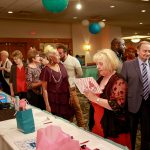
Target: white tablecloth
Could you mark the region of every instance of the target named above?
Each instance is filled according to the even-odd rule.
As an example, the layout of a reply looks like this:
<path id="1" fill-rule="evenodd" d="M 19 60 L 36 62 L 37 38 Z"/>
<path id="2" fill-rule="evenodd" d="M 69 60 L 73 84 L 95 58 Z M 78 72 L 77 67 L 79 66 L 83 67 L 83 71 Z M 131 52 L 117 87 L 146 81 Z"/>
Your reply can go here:
<path id="1" fill-rule="evenodd" d="M 17 130 L 16 120 L 14 119 L 9 120 L 0 122 L 0 150 L 23 150 L 17 146 L 19 145 L 16 145 L 16 142 L 21 142 L 32 139 L 36 139 L 36 132 L 39 128 L 43 128 L 49 125 L 50 124 L 43 124 L 50 121 L 53 122 L 51 124 L 55 125 L 60 126 L 62 130 L 72 136 L 73 136 L 74 139 L 79 141 L 80 143 L 85 141 L 89 140 L 89 142 L 85 144 L 91 149 L 98 148 L 101 150 L 125 150 L 128 148 L 115 143 L 111 141 L 107 140 L 104 139 L 91 133 L 80 128 L 69 122 L 58 117 L 52 115 L 48 113 L 42 111 L 36 108 L 32 108 L 35 122 L 35 126 L 36 130 L 34 133 L 27 134 L 21 133 L 21 132 Z"/>

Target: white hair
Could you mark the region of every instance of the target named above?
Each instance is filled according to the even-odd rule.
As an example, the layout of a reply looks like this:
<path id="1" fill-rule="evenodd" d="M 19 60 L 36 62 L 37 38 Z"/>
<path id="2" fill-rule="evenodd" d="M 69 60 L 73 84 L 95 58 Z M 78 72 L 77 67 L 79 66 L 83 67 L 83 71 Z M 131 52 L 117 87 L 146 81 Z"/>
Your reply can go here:
<path id="1" fill-rule="evenodd" d="M 105 69 L 110 71 L 117 70 L 119 68 L 120 64 L 120 62 L 117 56 L 114 51 L 113 51 L 109 49 L 101 49 L 103 50 L 99 50 L 93 57 L 94 62 L 98 63 L 99 62 L 103 62 L 104 66 Z"/>
<path id="2" fill-rule="evenodd" d="M 8 59 L 9 56 L 9 54 L 6 50 L 2 50 L 0 53 L 1 55 L 5 55 Z"/>
<path id="3" fill-rule="evenodd" d="M 56 48 L 52 47 L 51 45 L 47 45 L 44 49 L 44 54 L 45 52 L 46 56 L 51 64 L 52 60 L 53 62 L 52 57 L 59 57 L 59 54 Z"/>
<path id="4" fill-rule="evenodd" d="M 57 51 L 57 49 L 56 49 L 50 45 L 48 45 L 44 48 L 44 52 L 47 56 L 48 53 L 56 53 Z"/>

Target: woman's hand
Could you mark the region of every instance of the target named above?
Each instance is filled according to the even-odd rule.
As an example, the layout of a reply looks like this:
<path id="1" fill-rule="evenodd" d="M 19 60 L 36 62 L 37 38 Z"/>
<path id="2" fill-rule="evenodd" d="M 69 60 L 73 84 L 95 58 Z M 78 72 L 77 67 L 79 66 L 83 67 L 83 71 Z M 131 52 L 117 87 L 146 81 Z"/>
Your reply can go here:
<path id="1" fill-rule="evenodd" d="M 0 67 L 0 70 L 5 70 L 5 67 Z"/>
<path id="2" fill-rule="evenodd" d="M 51 108 L 48 104 L 48 106 L 46 106 L 46 111 L 51 112 Z"/>
<path id="3" fill-rule="evenodd" d="M 97 98 L 99 97 L 90 91 L 88 90 L 83 92 L 85 93 L 84 94 L 90 101 L 95 103 Z"/>

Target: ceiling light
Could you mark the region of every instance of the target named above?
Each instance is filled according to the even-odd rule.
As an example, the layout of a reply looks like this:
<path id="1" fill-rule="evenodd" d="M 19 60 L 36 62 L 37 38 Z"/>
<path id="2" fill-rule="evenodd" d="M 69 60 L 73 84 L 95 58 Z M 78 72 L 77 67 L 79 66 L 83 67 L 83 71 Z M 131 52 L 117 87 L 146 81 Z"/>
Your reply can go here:
<path id="1" fill-rule="evenodd" d="M 144 23 L 141 22 L 138 24 L 142 25 Z"/>
<path id="2" fill-rule="evenodd" d="M 126 40 L 127 39 L 136 39 L 149 38 L 150 36 L 139 35 L 136 35 L 132 36 L 123 37 L 121 38 Z"/>
<path id="3" fill-rule="evenodd" d="M 140 0 L 143 1 L 148 2 L 150 0 Z"/>
<path id="4" fill-rule="evenodd" d="M 107 21 L 105 20 L 107 19 L 102 19 L 103 22 Z"/>
<path id="5" fill-rule="evenodd" d="M 77 19 L 79 17 L 74 16 L 73 19 Z"/>
<path id="6" fill-rule="evenodd" d="M 137 43 L 142 39 L 138 38 L 133 38 L 130 40 L 134 43 Z"/>
<path id="7" fill-rule="evenodd" d="M 8 11 L 9 14 L 12 14 L 14 12 L 12 11 Z"/>
<path id="8" fill-rule="evenodd" d="M 77 3 L 76 5 L 76 9 L 80 10 L 82 7 L 81 3 Z"/>
<path id="9" fill-rule="evenodd" d="M 110 8 L 114 8 L 116 6 L 112 5 L 111 4 Z"/>
<path id="10" fill-rule="evenodd" d="M 145 10 L 141 10 L 142 13 L 143 11 L 143 13 L 147 11 Z"/>

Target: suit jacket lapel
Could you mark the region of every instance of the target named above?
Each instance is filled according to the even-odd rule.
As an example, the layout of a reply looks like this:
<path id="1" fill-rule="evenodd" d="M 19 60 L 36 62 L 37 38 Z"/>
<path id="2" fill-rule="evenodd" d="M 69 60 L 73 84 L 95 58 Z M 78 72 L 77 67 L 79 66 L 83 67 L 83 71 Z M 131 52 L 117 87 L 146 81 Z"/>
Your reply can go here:
<path id="1" fill-rule="evenodd" d="M 142 77 L 140 68 L 138 59 L 136 58 L 134 62 L 134 65 L 137 72 L 140 78 L 141 82 L 142 82 Z"/>

